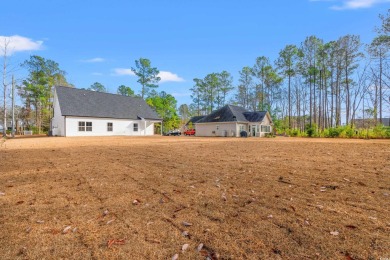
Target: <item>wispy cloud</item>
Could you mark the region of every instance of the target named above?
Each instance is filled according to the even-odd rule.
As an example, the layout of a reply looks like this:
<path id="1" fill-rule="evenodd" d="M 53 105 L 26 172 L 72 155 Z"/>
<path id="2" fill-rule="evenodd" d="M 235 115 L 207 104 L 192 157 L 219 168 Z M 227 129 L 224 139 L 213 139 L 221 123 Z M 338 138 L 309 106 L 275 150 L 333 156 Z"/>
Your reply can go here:
<path id="1" fill-rule="evenodd" d="M 113 75 L 120 76 L 128 75 L 133 76 L 135 76 L 134 72 L 130 69 L 124 68 L 117 68 L 113 69 Z"/>
<path id="2" fill-rule="evenodd" d="M 43 41 L 35 41 L 29 38 L 17 35 L 12 35 L 14 36 L 0 36 L 0 54 L 4 56 L 4 50 L 6 46 L 7 48 L 7 55 L 11 55 L 17 52 L 28 51 L 41 50 L 43 47 Z"/>
<path id="3" fill-rule="evenodd" d="M 178 76 L 178 75 L 168 71 L 160 71 L 158 75 L 158 77 L 160 77 L 161 78 L 160 83 L 169 82 L 183 82 L 184 80 L 184 79 Z M 134 72 L 130 69 L 126 68 L 116 68 L 114 69 L 113 70 L 113 74 L 111 75 L 118 76 L 125 76 L 123 75 L 135 76 Z"/>
<path id="4" fill-rule="evenodd" d="M 178 75 L 168 71 L 159 71 L 161 72 L 157 75 L 161 78 L 161 83 L 166 82 L 183 82 L 184 80 L 184 79 L 178 76 Z"/>
<path id="5" fill-rule="evenodd" d="M 91 75 L 97 76 L 101 76 L 104 74 L 99 72 L 98 72 L 95 72 L 91 73 Z"/>
<path id="6" fill-rule="evenodd" d="M 331 9 L 336 10 L 359 9 L 374 7 L 372 6 L 385 3 L 390 3 L 390 0 L 309 0 L 312 2 L 334 2 L 338 3 L 331 6 L 330 7 Z"/>
<path id="7" fill-rule="evenodd" d="M 81 60 L 81 62 L 90 63 L 95 63 L 104 62 L 105 60 L 105 59 L 98 57 L 89 59 Z"/>

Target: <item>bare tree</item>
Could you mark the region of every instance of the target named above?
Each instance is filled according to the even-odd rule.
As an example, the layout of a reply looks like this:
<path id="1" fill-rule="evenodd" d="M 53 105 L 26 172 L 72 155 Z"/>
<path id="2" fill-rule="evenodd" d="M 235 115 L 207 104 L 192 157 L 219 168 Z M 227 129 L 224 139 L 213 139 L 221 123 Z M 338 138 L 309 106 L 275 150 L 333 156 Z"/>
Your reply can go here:
<path id="1" fill-rule="evenodd" d="M 7 106 L 7 93 L 8 87 L 7 80 L 7 76 L 8 56 L 8 52 L 10 41 L 11 40 L 5 37 L 4 36 L 4 41 L 2 45 L 1 44 L 1 49 L 3 60 L 3 78 L 2 82 L 3 88 L 3 132 L 2 134 L 4 138 L 6 136 L 7 124 L 7 109 L 6 104 Z"/>

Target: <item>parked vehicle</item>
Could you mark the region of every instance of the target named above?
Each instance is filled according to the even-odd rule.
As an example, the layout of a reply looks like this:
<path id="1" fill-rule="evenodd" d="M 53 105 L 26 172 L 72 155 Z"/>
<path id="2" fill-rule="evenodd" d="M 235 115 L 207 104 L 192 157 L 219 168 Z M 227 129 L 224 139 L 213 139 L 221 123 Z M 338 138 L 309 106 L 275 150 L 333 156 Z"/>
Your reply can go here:
<path id="1" fill-rule="evenodd" d="M 181 134 L 182 133 L 178 130 L 172 130 L 168 132 L 164 135 L 171 136 L 180 136 Z"/>
<path id="2" fill-rule="evenodd" d="M 184 131 L 184 135 L 188 136 L 195 135 L 195 129 L 186 129 L 188 130 Z"/>

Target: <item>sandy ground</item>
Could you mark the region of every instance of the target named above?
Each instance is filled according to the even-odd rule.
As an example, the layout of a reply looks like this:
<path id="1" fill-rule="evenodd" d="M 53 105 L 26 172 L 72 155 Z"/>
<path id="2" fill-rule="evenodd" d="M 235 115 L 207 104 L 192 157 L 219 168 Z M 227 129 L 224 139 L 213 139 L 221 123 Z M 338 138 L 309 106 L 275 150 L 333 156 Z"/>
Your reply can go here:
<path id="1" fill-rule="evenodd" d="M 0 259 L 171 259 L 176 253 L 180 259 L 287 259 L 390 259 L 390 141 L 281 138 L 269 139 L 247 138 L 145 137 L 69 138 L 42 137 L 13 139 L 0 144 Z"/>

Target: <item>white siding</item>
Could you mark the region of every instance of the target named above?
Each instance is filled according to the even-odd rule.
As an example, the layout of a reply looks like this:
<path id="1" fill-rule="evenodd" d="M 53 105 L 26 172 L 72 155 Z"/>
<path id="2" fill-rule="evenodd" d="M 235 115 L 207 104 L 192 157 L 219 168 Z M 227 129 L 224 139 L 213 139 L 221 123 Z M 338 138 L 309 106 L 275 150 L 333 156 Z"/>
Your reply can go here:
<path id="1" fill-rule="evenodd" d="M 64 130 L 64 124 L 65 120 L 64 116 L 62 116 L 58 100 L 57 95 L 54 95 L 53 104 L 54 110 L 54 115 L 52 119 L 51 124 L 52 134 L 55 136 L 63 136 L 65 135 Z"/>
<path id="2" fill-rule="evenodd" d="M 226 136 L 230 137 L 234 136 L 235 137 L 239 136 L 238 130 L 238 126 L 235 122 L 229 123 L 231 122 L 227 123 L 213 123 L 199 124 L 195 124 L 196 136 L 203 136 L 207 137 L 216 136 Z M 219 126 L 218 128 L 217 130 L 217 126 Z"/>
<path id="3" fill-rule="evenodd" d="M 99 118 L 72 117 L 71 117 L 67 116 L 66 119 L 66 136 L 109 136 L 120 135 L 135 136 L 154 135 L 154 122 L 138 120 L 119 119 Z M 79 131 L 79 121 L 86 122 L 92 122 L 92 131 Z M 113 123 L 113 131 L 107 131 L 107 122 Z M 134 123 L 138 123 L 138 130 L 136 133 L 134 130 Z M 144 129 L 146 124 L 146 130 Z"/>

